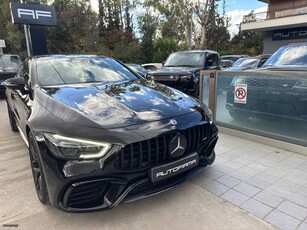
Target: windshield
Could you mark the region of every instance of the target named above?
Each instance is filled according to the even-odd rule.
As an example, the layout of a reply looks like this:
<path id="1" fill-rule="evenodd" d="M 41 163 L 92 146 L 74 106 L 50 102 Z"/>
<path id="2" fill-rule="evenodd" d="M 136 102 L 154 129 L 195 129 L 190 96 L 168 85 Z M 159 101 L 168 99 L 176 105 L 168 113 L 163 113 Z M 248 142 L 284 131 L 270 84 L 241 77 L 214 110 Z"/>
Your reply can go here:
<path id="1" fill-rule="evenodd" d="M 8 56 L 0 56 L 0 67 L 8 67 L 19 68 L 19 67 L 21 64 L 22 63 L 19 57 L 17 56 L 12 56 L 6 55 Z"/>
<path id="2" fill-rule="evenodd" d="M 68 84 L 83 83 L 92 82 L 113 83 L 127 81 L 137 80 L 138 78 L 132 73 L 122 65 L 118 62 L 110 58 L 94 57 L 61 57 L 57 58 L 51 58 L 41 59 L 37 61 L 37 72 L 38 80 L 42 86 L 57 85 Z"/>
<path id="3" fill-rule="evenodd" d="M 263 66 L 273 66 L 294 65 L 307 65 L 307 45 L 303 45 L 301 46 L 288 46 L 279 48 L 265 63 Z"/>
<path id="4" fill-rule="evenodd" d="M 258 60 L 259 59 L 247 58 L 241 58 L 237 60 L 233 65 L 233 67 L 241 67 L 243 68 L 248 67 L 255 66 Z"/>
<path id="5" fill-rule="evenodd" d="M 135 64 L 127 64 L 128 68 L 129 66 L 133 71 L 137 72 L 146 73 L 147 72 L 145 68 L 139 65 Z"/>
<path id="6" fill-rule="evenodd" d="M 205 57 L 205 53 L 203 52 L 191 52 L 187 53 L 183 52 L 178 52 L 180 53 L 173 53 L 169 56 L 164 65 L 165 67 L 170 66 L 168 67 L 175 66 L 185 66 L 198 67 L 202 67 L 204 64 Z"/>

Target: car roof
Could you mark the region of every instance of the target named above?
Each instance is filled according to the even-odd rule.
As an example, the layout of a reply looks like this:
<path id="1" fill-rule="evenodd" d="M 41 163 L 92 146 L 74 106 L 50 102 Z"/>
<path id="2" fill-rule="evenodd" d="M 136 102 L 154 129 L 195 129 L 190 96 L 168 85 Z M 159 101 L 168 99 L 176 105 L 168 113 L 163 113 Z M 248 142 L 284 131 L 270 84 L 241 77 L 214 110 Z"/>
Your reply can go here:
<path id="1" fill-rule="evenodd" d="M 283 46 L 280 47 L 292 47 L 303 46 L 307 46 L 307 43 L 305 42 L 301 42 L 303 43 L 294 43 Z"/>
<path id="2" fill-rule="evenodd" d="M 105 56 L 96 55 L 80 54 L 52 54 L 54 55 L 50 55 L 34 56 L 29 59 L 37 60 L 38 59 L 51 59 L 68 58 L 79 58 L 77 57 L 83 58 L 88 57 L 86 58 L 91 58 L 100 57 L 104 58 Z"/>
<path id="3" fill-rule="evenodd" d="M 218 55 L 218 52 L 211 50 L 205 49 L 207 50 L 188 50 L 173 52 L 174 53 L 197 53 L 202 52 L 217 53 Z"/>

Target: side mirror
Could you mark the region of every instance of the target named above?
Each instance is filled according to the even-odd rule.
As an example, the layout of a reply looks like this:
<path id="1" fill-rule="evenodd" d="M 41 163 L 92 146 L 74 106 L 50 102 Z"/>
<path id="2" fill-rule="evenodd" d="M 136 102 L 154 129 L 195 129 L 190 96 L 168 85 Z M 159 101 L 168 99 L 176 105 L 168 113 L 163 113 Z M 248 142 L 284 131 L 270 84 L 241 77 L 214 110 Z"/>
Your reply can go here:
<path id="1" fill-rule="evenodd" d="M 150 81 L 154 81 L 154 76 L 147 73 L 145 76 L 146 79 Z"/>
<path id="2" fill-rule="evenodd" d="M 23 92 L 25 91 L 25 83 L 24 78 L 20 77 L 12 77 L 14 78 L 10 78 L 5 81 L 4 84 L 5 87 L 12 90 L 19 90 Z"/>
<path id="3" fill-rule="evenodd" d="M 162 66 L 164 66 L 166 61 L 163 61 L 162 64 Z"/>

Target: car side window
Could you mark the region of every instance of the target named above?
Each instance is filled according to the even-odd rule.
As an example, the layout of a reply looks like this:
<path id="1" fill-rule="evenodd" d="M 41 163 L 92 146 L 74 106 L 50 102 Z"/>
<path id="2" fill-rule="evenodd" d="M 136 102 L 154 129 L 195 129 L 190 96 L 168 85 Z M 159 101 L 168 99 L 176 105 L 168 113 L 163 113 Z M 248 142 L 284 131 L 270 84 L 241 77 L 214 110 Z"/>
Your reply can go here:
<path id="1" fill-rule="evenodd" d="M 210 68 L 217 67 L 219 64 L 219 58 L 217 54 L 210 54 L 207 56 L 206 65 L 207 69 L 208 67 Z"/>
<path id="2" fill-rule="evenodd" d="M 29 71 L 29 65 L 28 61 L 24 61 L 22 65 L 21 65 L 17 74 L 18 77 L 20 77 L 24 78 L 24 81 L 27 86 L 31 85 L 30 84 Z"/>

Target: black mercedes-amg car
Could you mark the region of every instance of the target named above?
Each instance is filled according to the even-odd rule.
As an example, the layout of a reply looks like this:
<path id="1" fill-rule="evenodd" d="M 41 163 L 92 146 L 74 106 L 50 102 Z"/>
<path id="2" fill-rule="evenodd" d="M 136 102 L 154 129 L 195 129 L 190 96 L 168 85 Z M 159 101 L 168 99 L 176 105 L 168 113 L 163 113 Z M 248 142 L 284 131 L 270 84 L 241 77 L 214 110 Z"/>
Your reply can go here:
<path id="1" fill-rule="evenodd" d="M 144 78 L 132 72 L 121 63 L 108 57 L 84 55 L 53 55 L 30 58 L 24 62 L 16 77 L 5 81 L 9 120 L 13 131 L 19 131 L 29 150 L 34 182 L 39 200 L 45 204 L 49 202 L 60 209 L 73 212 L 106 209 L 112 208 L 123 202 L 130 201 L 155 194 L 174 187 L 197 173 L 208 164 L 212 164 L 215 158 L 214 148 L 218 138 L 218 131 L 210 118 L 210 111 L 207 106 L 177 90 Z"/>

